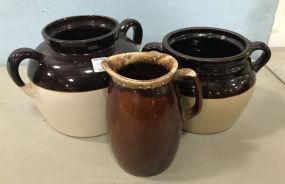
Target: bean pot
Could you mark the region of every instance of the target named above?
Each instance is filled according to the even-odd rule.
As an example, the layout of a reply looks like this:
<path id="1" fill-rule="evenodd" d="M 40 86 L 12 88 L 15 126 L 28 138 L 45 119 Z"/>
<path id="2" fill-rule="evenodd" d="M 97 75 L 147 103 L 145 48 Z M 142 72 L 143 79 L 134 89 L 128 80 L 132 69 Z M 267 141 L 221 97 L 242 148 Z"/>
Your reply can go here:
<path id="1" fill-rule="evenodd" d="M 106 133 L 105 110 L 105 103 L 109 76 L 105 73 L 101 67 L 101 58 L 121 53 L 137 51 L 142 39 L 142 27 L 135 19 L 127 19 L 120 23 L 116 20 L 112 18 L 104 16 L 91 16 L 76 16 L 60 19 L 52 22 L 42 29 L 42 35 L 44 40 L 36 49 L 22 48 L 16 50 L 8 57 L 7 68 L 9 73 L 14 82 L 27 94 L 32 97 L 43 115 L 54 129 L 66 135 L 80 137 L 87 137 L 100 135 Z M 19 64 L 26 58 L 30 59 L 28 65 L 27 72 L 29 81 L 25 84 L 18 73 Z M 133 39 L 129 39 L 126 35 L 129 28 L 133 28 Z"/>
<path id="2" fill-rule="evenodd" d="M 256 79 L 256 73 L 269 61 L 271 54 L 270 50 L 266 44 L 262 42 L 252 42 L 243 36 L 235 32 L 223 29 L 207 27 L 190 27 L 171 32 L 164 37 L 162 43 L 154 42 L 146 44 L 142 50 L 147 51 L 154 50 L 170 54 L 177 59 L 180 68 L 190 67 L 197 72 L 202 85 L 203 101 L 203 107 L 200 114 L 184 123 L 184 130 L 194 133 L 203 134 L 210 134 L 220 132 L 232 127 L 248 103 L 253 93 Z M 186 79 L 180 83 L 180 89 L 183 96 L 182 101 L 184 105 L 192 104 L 194 100 L 194 92 L 195 86 L 192 81 Z M 257 50 L 261 51 L 261 55 L 255 60 L 253 60 L 251 54 Z"/>

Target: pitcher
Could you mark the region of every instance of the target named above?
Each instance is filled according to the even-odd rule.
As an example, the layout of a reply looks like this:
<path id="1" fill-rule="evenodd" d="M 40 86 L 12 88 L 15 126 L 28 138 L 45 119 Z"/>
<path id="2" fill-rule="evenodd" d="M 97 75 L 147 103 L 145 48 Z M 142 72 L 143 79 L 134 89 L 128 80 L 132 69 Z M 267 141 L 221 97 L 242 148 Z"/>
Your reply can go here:
<path id="1" fill-rule="evenodd" d="M 109 57 L 102 62 L 102 66 L 111 77 L 108 90 L 106 117 L 107 119 L 107 126 L 112 148 L 120 166 L 129 173 L 140 176 L 149 176 L 157 174 L 165 170 L 173 160 L 177 150 L 179 143 L 182 125 L 184 119 L 188 119 L 198 114 L 201 108 L 201 102 L 202 98 L 201 89 L 196 73 L 190 69 L 183 69 L 177 70 L 178 64 L 176 60 L 171 56 L 157 52 L 142 53 L 136 52 L 131 53 L 122 54 Z M 192 108 L 182 111 L 180 101 L 178 88 L 175 81 L 185 78 L 189 78 L 195 85 L 196 102 Z"/>

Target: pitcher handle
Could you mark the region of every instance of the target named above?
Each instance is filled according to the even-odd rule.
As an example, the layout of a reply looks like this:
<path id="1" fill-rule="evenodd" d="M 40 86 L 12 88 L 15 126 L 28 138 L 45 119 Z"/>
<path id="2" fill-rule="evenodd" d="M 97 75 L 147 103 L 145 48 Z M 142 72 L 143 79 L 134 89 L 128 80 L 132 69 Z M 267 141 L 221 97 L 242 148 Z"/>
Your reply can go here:
<path id="1" fill-rule="evenodd" d="M 257 72 L 269 61 L 269 60 L 271 56 L 271 52 L 269 48 L 265 43 L 257 41 L 258 42 L 252 42 L 252 44 L 251 53 L 252 53 L 257 50 L 261 50 L 262 52 L 261 56 L 254 62 L 251 63 L 252 66 L 256 73 Z"/>
<path id="2" fill-rule="evenodd" d="M 137 46 L 139 48 L 141 44 L 143 35 L 143 30 L 141 25 L 137 20 L 133 19 L 125 19 L 120 23 L 119 34 L 121 36 L 125 37 L 127 36 L 127 32 L 132 26 L 133 30 L 133 36 L 132 40 Z"/>
<path id="3" fill-rule="evenodd" d="M 27 94 L 32 97 L 33 97 L 33 92 L 29 83 L 27 84 L 24 83 L 19 74 L 19 66 L 21 62 L 25 59 L 30 58 L 40 62 L 43 60 L 44 56 L 40 53 L 32 49 L 28 48 L 20 48 L 18 49 L 17 49 L 11 53 L 7 61 L 7 69 L 10 76 L 17 86 L 21 87 L 22 90 Z"/>
<path id="4" fill-rule="evenodd" d="M 195 88 L 195 95 L 196 97 L 195 102 L 193 106 L 185 110 L 184 109 L 183 116 L 184 120 L 190 119 L 191 118 L 195 116 L 201 111 L 202 103 L 202 99 L 203 99 L 202 95 L 202 91 L 200 82 L 197 75 L 195 71 L 189 68 L 184 68 L 177 70 L 175 78 L 178 80 L 181 79 L 189 78 L 192 80 L 193 80 Z M 189 87 L 191 87 L 190 85 Z"/>

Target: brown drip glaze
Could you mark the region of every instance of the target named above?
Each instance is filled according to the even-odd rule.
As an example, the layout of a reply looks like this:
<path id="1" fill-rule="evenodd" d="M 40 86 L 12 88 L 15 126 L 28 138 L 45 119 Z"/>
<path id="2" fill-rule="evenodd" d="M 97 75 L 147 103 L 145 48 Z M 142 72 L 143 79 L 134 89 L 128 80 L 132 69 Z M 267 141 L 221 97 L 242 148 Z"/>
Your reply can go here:
<path id="1" fill-rule="evenodd" d="M 146 90 L 121 88 L 121 87 L 111 82 L 109 88 L 107 104 L 107 125 L 113 151 L 121 167 L 128 172 L 134 175 L 143 176 L 149 176 L 157 174 L 165 170 L 170 164 L 174 158 L 179 144 L 180 137 L 182 126 L 182 114 L 180 104 L 175 91 L 174 86 L 169 84 L 159 88 Z"/>
<path id="2" fill-rule="evenodd" d="M 198 114 L 201 108 L 201 102 L 202 96 L 199 83 L 195 73 L 192 69 L 177 70 L 178 65 L 175 59 L 168 55 L 155 52 L 144 53 L 134 52 L 109 57 L 102 62 L 102 66 L 111 77 L 108 92 L 106 117 L 107 121 L 108 133 L 110 137 L 112 149 L 119 164 L 122 168 L 131 174 L 139 176 L 150 176 L 155 175 L 165 170 L 172 162 L 176 153 L 179 143 L 183 120 L 188 119 Z M 182 111 L 179 92 L 176 80 L 184 78 L 191 78 L 195 83 L 197 87 L 196 94 L 197 98 L 194 106 L 186 110 Z"/>

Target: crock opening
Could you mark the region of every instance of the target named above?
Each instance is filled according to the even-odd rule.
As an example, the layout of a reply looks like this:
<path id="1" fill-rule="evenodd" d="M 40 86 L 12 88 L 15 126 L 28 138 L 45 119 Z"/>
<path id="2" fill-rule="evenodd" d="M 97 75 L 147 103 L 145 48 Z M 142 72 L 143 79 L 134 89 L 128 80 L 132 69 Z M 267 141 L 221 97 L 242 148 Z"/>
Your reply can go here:
<path id="1" fill-rule="evenodd" d="M 79 40 L 84 40 L 96 38 L 101 37 L 110 33 L 116 28 L 117 24 L 117 22 L 109 18 L 100 16 L 77 16 L 75 17 L 71 17 L 60 19 L 51 23 L 45 27 L 43 31 L 46 35 L 52 38 L 60 40 L 72 40 L 70 41 Z"/>
<path id="2" fill-rule="evenodd" d="M 179 38 L 174 42 L 172 42 L 170 46 L 175 50 L 186 55 L 203 58 L 219 58 L 228 57 L 239 54 L 242 52 L 242 47 L 241 49 L 240 45 L 235 42 L 228 39 L 225 39 L 222 37 L 219 38 L 211 36 L 199 36 L 189 35 L 189 37 L 183 37 L 183 39 Z"/>
<path id="3" fill-rule="evenodd" d="M 228 30 L 216 28 L 206 27 L 194 27 L 190 28 L 186 28 L 175 31 L 168 34 L 164 39 L 164 47 L 172 53 L 183 58 L 186 58 L 194 60 L 208 62 L 225 62 L 239 58 L 243 57 L 249 51 L 250 47 L 250 42 L 246 38 L 239 34 Z"/>

